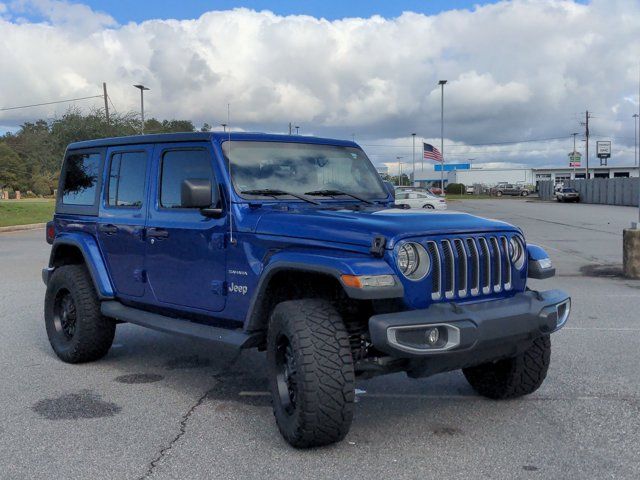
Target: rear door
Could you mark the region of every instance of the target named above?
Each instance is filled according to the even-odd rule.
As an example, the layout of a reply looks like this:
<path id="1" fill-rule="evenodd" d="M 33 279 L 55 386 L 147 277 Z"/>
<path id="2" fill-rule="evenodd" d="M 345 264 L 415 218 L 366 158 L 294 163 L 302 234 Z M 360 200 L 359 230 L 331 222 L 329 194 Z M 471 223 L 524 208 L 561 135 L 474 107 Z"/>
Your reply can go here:
<path id="1" fill-rule="evenodd" d="M 137 146 L 109 148 L 107 152 L 106 174 L 100 208 L 99 221 L 97 227 L 98 238 L 110 275 L 118 296 L 125 297 L 140 297 L 144 295 L 146 281 L 144 268 L 145 246 L 144 233 L 147 209 L 148 173 L 153 146 Z"/>
<path id="2" fill-rule="evenodd" d="M 184 179 L 209 179 L 214 188 L 218 187 L 220 172 L 216 172 L 212 146 L 207 142 L 159 145 L 154 153 L 153 170 L 154 184 L 147 223 L 147 233 L 146 266 L 152 302 L 159 306 L 180 309 L 191 309 L 217 313 L 224 308 L 226 296 L 225 285 L 226 262 L 225 249 L 226 215 L 221 218 L 211 218 L 203 216 L 198 209 L 181 207 L 181 186 Z"/>

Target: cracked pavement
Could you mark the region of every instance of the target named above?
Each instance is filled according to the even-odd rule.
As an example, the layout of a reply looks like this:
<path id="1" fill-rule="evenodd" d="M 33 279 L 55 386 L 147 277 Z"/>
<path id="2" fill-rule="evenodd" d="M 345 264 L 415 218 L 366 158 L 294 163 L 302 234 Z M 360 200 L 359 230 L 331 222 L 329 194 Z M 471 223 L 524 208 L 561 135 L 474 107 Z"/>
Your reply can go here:
<path id="1" fill-rule="evenodd" d="M 264 377 L 264 354 L 246 351 L 238 359 L 222 357 L 205 342 L 173 337 L 130 325 L 118 325 L 114 346 L 106 359 L 92 364 L 68 365 L 58 361 L 48 345 L 42 319 L 43 286 L 39 272 L 49 258 L 43 230 L 0 234 L 0 412 L 0 478 L 5 479 L 104 479 L 399 478 L 640 478 L 640 319 L 640 283 L 615 276 L 621 260 L 622 229 L 638 215 L 634 208 L 591 205 L 569 205 L 505 199 L 452 202 L 450 208 L 509 221 L 522 226 L 529 241 L 547 247 L 560 275 L 546 282 L 531 282 L 537 288 L 564 288 L 573 295 L 573 311 L 568 327 L 554 336 L 551 369 L 541 390 L 524 399 L 497 403 L 476 396 L 458 371 L 416 381 L 399 374 L 361 382 L 353 426 L 344 443 L 309 451 L 292 450 L 281 438 L 274 423 Z"/>

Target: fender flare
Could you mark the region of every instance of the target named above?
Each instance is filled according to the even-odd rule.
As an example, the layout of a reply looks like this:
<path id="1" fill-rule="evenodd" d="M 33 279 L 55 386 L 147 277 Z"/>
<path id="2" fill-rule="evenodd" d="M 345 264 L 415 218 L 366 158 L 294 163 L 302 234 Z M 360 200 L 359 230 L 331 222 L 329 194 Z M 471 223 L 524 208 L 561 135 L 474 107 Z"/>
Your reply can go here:
<path id="1" fill-rule="evenodd" d="M 251 300 L 247 313 L 244 326 L 246 331 L 250 331 L 256 328 L 262 314 L 260 308 L 270 281 L 275 274 L 282 271 L 289 271 L 317 273 L 332 277 L 340 284 L 348 297 L 357 300 L 366 300 L 400 298 L 404 296 L 404 289 L 402 283 L 389 265 L 383 259 L 375 259 L 369 256 L 342 256 L 322 255 L 306 252 L 279 252 L 272 256 L 269 262 L 263 269 L 255 292 Z M 365 290 L 345 285 L 341 277 L 345 275 L 393 275 L 395 282 L 394 286 Z"/>
<path id="2" fill-rule="evenodd" d="M 106 267 L 105 262 L 97 242 L 94 237 L 86 233 L 76 232 L 72 233 L 65 233 L 56 237 L 52 245 L 49 263 L 48 273 L 47 278 L 55 270 L 54 262 L 59 246 L 70 246 L 78 249 L 82 255 L 85 263 L 90 274 L 98 296 L 101 300 L 112 299 L 115 297 L 114 289 Z M 46 276 L 43 271 L 43 278 Z"/>

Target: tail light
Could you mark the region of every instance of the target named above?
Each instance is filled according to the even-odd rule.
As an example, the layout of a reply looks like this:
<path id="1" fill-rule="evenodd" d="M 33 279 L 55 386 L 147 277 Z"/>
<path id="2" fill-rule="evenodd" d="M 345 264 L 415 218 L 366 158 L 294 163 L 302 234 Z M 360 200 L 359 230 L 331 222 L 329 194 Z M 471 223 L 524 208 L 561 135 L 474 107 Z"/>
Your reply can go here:
<path id="1" fill-rule="evenodd" d="M 54 240 L 55 236 L 55 225 L 53 221 L 49 221 L 46 225 L 46 229 L 45 232 L 46 236 L 46 240 L 48 244 L 52 244 Z"/>

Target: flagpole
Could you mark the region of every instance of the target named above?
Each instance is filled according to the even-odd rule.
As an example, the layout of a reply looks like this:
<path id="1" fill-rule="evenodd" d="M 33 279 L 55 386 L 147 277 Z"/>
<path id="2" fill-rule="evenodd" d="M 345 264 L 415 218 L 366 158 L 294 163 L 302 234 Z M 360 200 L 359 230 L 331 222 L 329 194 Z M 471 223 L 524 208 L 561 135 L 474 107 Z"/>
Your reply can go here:
<path id="1" fill-rule="evenodd" d="M 447 82 L 447 80 L 440 80 L 439 84 L 441 87 L 441 151 L 440 149 L 441 157 L 441 195 L 444 195 L 444 169 L 445 165 L 444 152 L 444 99 L 444 86 Z"/>

